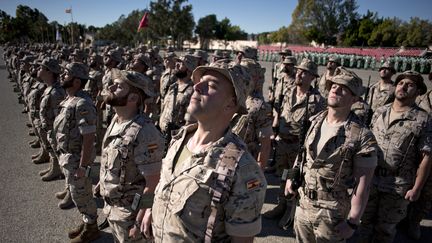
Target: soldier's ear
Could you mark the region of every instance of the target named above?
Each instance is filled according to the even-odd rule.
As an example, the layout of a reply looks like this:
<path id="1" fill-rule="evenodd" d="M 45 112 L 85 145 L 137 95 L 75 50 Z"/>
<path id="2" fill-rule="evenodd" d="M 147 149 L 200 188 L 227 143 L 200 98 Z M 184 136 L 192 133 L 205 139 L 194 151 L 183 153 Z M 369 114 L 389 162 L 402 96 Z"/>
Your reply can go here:
<path id="1" fill-rule="evenodd" d="M 135 102 L 137 103 L 139 99 L 139 95 L 135 93 L 130 93 L 128 96 L 128 102 Z"/>

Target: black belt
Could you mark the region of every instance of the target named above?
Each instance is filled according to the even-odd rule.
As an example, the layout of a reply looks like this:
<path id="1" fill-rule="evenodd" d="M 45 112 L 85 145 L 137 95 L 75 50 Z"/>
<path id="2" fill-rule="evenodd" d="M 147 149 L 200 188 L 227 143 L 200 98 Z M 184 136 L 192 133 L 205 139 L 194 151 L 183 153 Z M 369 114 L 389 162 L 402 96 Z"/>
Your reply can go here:
<path id="1" fill-rule="evenodd" d="M 126 207 L 131 206 L 134 198 L 134 196 L 128 196 L 126 197 L 125 197 L 113 199 L 106 197 L 104 197 L 105 202 L 109 205 L 112 206 L 122 207 Z"/>
<path id="2" fill-rule="evenodd" d="M 305 196 L 314 201 L 319 200 L 327 200 L 325 201 L 336 200 L 348 196 L 348 193 L 345 191 L 333 191 L 329 192 L 317 190 L 312 189 L 304 188 L 304 192 Z"/>

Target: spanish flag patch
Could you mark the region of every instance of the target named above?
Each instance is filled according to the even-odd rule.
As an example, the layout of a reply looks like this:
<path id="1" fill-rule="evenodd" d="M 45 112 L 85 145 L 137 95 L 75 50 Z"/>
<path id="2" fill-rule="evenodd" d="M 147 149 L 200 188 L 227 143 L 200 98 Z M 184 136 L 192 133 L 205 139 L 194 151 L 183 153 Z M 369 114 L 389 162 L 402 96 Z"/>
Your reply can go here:
<path id="1" fill-rule="evenodd" d="M 256 179 L 252 179 L 252 180 L 247 181 L 246 185 L 247 189 L 248 190 L 252 190 L 260 186 L 260 180 Z"/>
<path id="2" fill-rule="evenodd" d="M 88 114 L 90 112 L 86 110 L 82 110 L 84 111 L 80 111 L 80 115 L 83 116 Z"/>
<path id="3" fill-rule="evenodd" d="M 158 148 L 158 144 L 149 144 L 148 146 L 148 150 L 151 152 L 157 149 Z"/>

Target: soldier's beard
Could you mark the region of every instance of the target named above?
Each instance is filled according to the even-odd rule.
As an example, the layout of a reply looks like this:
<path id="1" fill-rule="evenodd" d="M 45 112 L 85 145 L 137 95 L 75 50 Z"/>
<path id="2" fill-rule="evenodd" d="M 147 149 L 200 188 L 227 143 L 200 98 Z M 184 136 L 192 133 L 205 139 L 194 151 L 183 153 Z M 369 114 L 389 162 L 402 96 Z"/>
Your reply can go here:
<path id="1" fill-rule="evenodd" d="M 187 71 L 180 71 L 180 70 L 176 72 L 175 75 L 178 79 L 182 79 L 186 77 L 187 75 Z"/>
<path id="2" fill-rule="evenodd" d="M 126 106 L 127 104 L 128 98 L 128 94 L 122 97 L 116 97 L 113 93 L 109 92 L 110 93 L 106 96 L 104 96 L 104 101 L 105 103 L 114 107 L 119 106 Z"/>
<path id="3" fill-rule="evenodd" d="M 72 79 L 68 81 L 64 80 L 61 85 L 63 89 L 65 89 L 69 88 L 73 86 L 73 79 Z"/>

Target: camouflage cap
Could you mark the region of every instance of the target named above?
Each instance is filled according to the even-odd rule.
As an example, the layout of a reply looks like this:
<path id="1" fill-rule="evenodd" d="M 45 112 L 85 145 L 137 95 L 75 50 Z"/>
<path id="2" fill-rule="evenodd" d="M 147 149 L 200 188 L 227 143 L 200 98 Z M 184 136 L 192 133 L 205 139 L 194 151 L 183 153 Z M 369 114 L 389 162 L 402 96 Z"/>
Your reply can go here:
<path id="1" fill-rule="evenodd" d="M 68 70 L 71 76 L 81 79 L 89 79 L 89 70 L 88 66 L 82 63 L 74 62 L 72 63 L 70 63 L 65 66 L 62 67 L 63 69 Z"/>
<path id="2" fill-rule="evenodd" d="M 113 60 L 117 62 L 122 62 L 122 56 L 120 51 L 116 50 L 110 50 L 104 55 L 107 56 L 108 56 Z"/>
<path id="3" fill-rule="evenodd" d="M 194 57 L 201 58 L 204 60 L 207 60 L 208 56 L 207 52 L 206 52 L 202 50 L 195 50 L 195 51 L 193 55 Z"/>
<path id="4" fill-rule="evenodd" d="M 27 55 L 25 56 L 21 59 L 19 61 L 23 63 L 29 63 L 33 62 L 36 58 L 35 56 L 31 55 Z"/>
<path id="5" fill-rule="evenodd" d="M 79 59 L 83 59 L 86 58 L 86 54 L 83 50 L 77 49 L 76 49 L 69 55 L 71 56 L 75 56 Z"/>
<path id="6" fill-rule="evenodd" d="M 143 53 L 141 53 L 136 55 L 135 54 L 134 59 L 140 60 L 139 61 L 144 64 L 149 68 L 153 67 L 152 66 L 151 60 L 150 60 L 149 56 Z"/>
<path id="7" fill-rule="evenodd" d="M 95 52 L 94 52 L 89 56 L 92 58 L 99 64 L 102 64 L 103 62 L 103 57 Z"/>
<path id="8" fill-rule="evenodd" d="M 383 69 L 388 69 L 394 74 L 396 74 L 396 71 L 393 64 L 391 62 L 385 61 L 387 62 L 384 62 L 382 66 L 379 69 L 380 72 Z"/>
<path id="9" fill-rule="evenodd" d="M 335 55 L 330 55 L 328 61 L 329 62 L 334 62 L 338 64 L 340 67 L 341 63 L 341 59 Z"/>
<path id="10" fill-rule="evenodd" d="M 308 72 L 317 77 L 319 77 L 318 72 L 318 67 L 316 63 L 306 58 L 304 58 L 300 64 L 301 65 L 295 66 L 298 69 L 300 69 Z"/>
<path id="11" fill-rule="evenodd" d="M 223 60 L 221 60 L 211 64 L 208 66 L 200 66 L 195 69 L 192 75 L 192 79 L 195 84 L 199 82 L 202 76 L 208 71 L 214 71 L 219 73 L 224 76 L 227 80 L 231 82 L 233 86 L 235 92 L 237 105 L 240 107 L 238 112 L 243 113 L 247 112 L 246 107 L 246 100 L 248 93 L 248 88 L 251 82 L 251 78 L 249 74 L 242 66 L 238 65 L 234 65 Z"/>
<path id="12" fill-rule="evenodd" d="M 176 59 L 184 63 L 188 70 L 192 71 L 196 68 L 197 64 L 196 58 L 194 56 L 187 54 Z"/>
<path id="13" fill-rule="evenodd" d="M 53 58 L 46 58 L 41 61 L 38 62 L 38 64 L 47 68 L 50 72 L 59 74 L 60 72 L 61 74 L 61 67 L 58 61 L 59 60 L 57 60 Z"/>
<path id="14" fill-rule="evenodd" d="M 356 74 L 354 72 L 347 69 L 343 67 L 338 67 L 335 71 L 335 76 L 333 76 L 330 80 L 326 80 L 326 89 L 329 90 L 331 86 L 332 83 L 334 83 L 346 86 L 354 95 L 360 97 L 363 92 L 362 79 Z"/>
<path id="15" fill-rule="evenodd" d="M 175 53 L 173 52 L 166 52 L 164 56 L 164 59 L 174 58 L 177 57 Z"/>
<path id="16" fill-rule="evenodd" d="M 293 56 L 288 56 L 284 58 L 283 63 L 284 64 L 291 64 L 296 65 L 297 63 L 297 61 L 295 57 Z"/>
<path id="17" fill-rule="evenodd" d="M 216 50 L 210 55 L 213 57 L 219 58 L 223 58 L 223 54 L 222 50 Z"/>
<path id="18" fill-rule="evenodd" d="M 113 80 L 118 79 L 125 81 L 126 83 L 143 91 L 147 96 L 152 97 L 156 96 L 156 95 L 152 90 L 152 80 L 144 75 L 138 72 L 132 71 L 128 71 L 116 69 L 112 69 L 113 71 Z"/>
<path id="19" fill-rule="evenodd" d="M 399 84 L 397 83 L 404 79 L 408 79 L 413 81 L 416 83 L 417 87 L 420 90 L 420 94 L 418 95 L 422 95 L 426 93 L 427 91 L 427 87 L 425 83 L 424 84 L 424 79 L 421 74 L 415 71 L 405 71 L 397 76 L 395 83 L 395 85 Z"/>
<path id="20" fill-rule="evenodd" d="M 279 56 L 280 55 L 292 56 L 292 50 L 291 50 L 287 48 L 283 49 L 283 50 L 279 52 Z"/>

